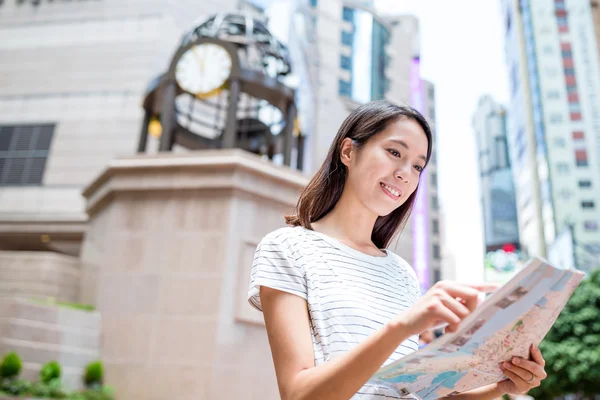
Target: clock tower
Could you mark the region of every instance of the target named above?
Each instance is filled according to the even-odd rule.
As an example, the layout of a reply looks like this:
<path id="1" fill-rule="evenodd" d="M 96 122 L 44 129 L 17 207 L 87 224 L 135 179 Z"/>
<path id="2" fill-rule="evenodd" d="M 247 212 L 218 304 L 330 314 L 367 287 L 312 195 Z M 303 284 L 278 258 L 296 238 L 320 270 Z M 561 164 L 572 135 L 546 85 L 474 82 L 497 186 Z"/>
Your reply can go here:
<path id="1" fill-rule="evenodd" d="M 176 144 L 189 149 L 240 148 L 273 160 L 277 156 L 287 165 L 302 170 L 303 146 L 303 136 L 294 128 L 296 119 L 295 90 L 285 83 L 290 81 L 291 65 L 287 48 L 274 38 L 263 23 L 247 14 L 239 13 L 217 14 L 195 27 L 184 36 L 170 63 L 169 69 L 150 83 L 144 101 L 145 116 L 139 141 L 138 152 L 146 152 L 149 133 L 160 137 L 158 151 L 171 151 Z"/>

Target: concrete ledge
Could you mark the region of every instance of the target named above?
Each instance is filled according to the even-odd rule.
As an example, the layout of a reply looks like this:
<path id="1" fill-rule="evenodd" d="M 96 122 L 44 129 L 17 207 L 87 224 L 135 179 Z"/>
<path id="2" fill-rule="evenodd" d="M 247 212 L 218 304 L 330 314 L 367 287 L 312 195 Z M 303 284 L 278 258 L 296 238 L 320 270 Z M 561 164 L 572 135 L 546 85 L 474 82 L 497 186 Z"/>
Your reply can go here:
<path id="1" fill-rule="evenodd" d="M 308 177 L 299 172 L 288 167 L 275 165 L 251 153 L 237 149 L 205 150 L 179 154 L 139 155 L 129 158 L 122 158 L 111 161 L 107 169 L 82 192 L 87 200 L 87 212 L 90 218 L 117 192 L 172 190 L 185 190 L 204 189 L 212 191 L 222 189 L 239 191 L 284 204 L 295 204 L 300 190 L 309 182 Z"/>

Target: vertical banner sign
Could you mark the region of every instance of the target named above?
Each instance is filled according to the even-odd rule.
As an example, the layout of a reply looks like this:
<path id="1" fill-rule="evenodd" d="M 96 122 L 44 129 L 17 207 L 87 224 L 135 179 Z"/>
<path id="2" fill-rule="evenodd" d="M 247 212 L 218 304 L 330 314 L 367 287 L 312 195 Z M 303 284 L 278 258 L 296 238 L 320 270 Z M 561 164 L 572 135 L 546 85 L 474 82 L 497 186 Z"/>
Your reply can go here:
<path id="1" fill-rule="evenodd" d="M 427 211 L 427 175 L 423 174 L 420 179 L 418 192 L 412 213 L 413 251 L 413 265 L 420 283 L 421 290 L 424 292 L 430 287 L 429 260 L 428 220 Z M 423 87 L 420 75 L 420 61 L 419 57 L 415 57 L 412 61 L 410 75 L 410 96 L 411 106 L 421 113 L 425 114 L 424 110 Z"/>

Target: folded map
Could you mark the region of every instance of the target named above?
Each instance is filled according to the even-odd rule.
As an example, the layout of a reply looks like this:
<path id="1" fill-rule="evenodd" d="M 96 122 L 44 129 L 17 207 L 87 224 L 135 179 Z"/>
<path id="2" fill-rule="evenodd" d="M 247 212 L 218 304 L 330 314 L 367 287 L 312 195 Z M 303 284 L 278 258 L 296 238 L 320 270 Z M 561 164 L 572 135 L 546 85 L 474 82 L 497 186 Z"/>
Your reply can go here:
<path id="1" fill-rule="evenodd" d="M 538 258 L 533 258 L 512 279 L 491 295 L 472 313 L 462 322 L 457 332 L 446 334 L 420 350 L 380 369 L 371 380 L 379 384 L 389 386 L 407 398 L 427 400 L 450 396 L 506 379 L 498 365 L 503 361 L 511 360 L 513 356 L 528 358 L 531 344 L 539 344 L 553 324 L 584 276 L 580 271 L 559 269 Z"/>

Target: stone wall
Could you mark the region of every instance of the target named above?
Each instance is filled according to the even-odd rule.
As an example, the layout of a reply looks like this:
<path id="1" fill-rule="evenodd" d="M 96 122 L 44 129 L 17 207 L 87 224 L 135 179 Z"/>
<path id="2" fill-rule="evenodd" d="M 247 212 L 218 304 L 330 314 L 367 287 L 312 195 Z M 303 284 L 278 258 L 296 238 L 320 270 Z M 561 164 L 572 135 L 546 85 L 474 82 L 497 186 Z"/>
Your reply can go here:
<path id="1" fill-rule="evenodd" d="M 74 302 L 79 300 L 80 271 L 80 262 L 78 258 L 51 252 L 0 251 L 0 297 L 9 296 L 36 298 L 55 298 L 62 301 Z"/>
<path id="2" fill-rule="evenodd" d="M 81 377 L 87 364 L 100 358 L 100 317 L 99 313 L 35 303 L 30 300 L 4 297 L 0 299 L 0 355 L 13 351 L 20 356 L 23 362 L 21 377 L 37 381 L 42 364 L 52 361 L 57 361 L 62 367 L 62 380 L 67 388 L 73 389 L 82 387 Z"/>

